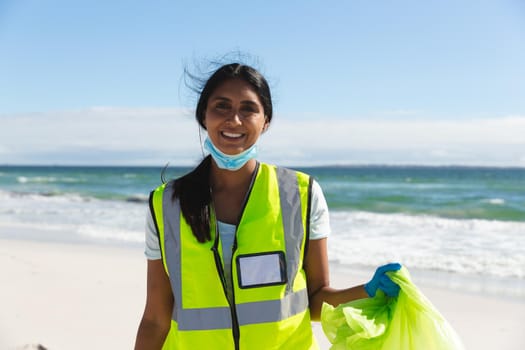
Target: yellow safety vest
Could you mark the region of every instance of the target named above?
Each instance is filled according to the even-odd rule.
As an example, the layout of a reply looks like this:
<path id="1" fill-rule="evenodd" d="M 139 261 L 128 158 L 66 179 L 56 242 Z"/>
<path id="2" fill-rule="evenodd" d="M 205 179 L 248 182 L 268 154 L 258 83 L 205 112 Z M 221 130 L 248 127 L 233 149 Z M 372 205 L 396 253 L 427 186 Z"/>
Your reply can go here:
<path id="1" fill-rule="evenodd" d="M 231 265 L 234 303 L 230 304 L 226 296 L 221 240 L 213 212 L 211 223 L 211 241 L 199 243 L 181 213 L 179 199 L 173 200 L 173 181 L 158 187 L 150 197 L 150 205 L 156 222 L 163 262 L 170 281 L 174 297 L 171 329 L 166 339 L 163 349 L 225 349 L 245 350 L 294 349 L 301 350 L 318 349 L 311 327 L 305 272 L 303 268 L 303 262 L 307 235 L 309 203 L 311 184 L 310 177 L 306 174 L 259 163 L 235 236 Z"/>

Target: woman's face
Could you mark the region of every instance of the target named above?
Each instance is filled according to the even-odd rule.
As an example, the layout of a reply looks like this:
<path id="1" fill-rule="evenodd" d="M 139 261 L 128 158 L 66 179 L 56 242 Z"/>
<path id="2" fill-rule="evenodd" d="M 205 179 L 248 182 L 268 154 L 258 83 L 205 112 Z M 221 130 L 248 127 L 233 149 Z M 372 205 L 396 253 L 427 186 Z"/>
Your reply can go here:
<path id="1" fill-rule="evenodd" d="M 204 120 L 208 135 L 214 145 L 221 151 L 226 154 L 232 155 L 239 154 L 253 145 L 258 139 L 260 135 L 267 127 L 267 123 L 263 107 L 261 103 L 258 95 L 251 85 L 240 79 L 233 79 L 225 82 L 217 87 L 208 100 Z"/>

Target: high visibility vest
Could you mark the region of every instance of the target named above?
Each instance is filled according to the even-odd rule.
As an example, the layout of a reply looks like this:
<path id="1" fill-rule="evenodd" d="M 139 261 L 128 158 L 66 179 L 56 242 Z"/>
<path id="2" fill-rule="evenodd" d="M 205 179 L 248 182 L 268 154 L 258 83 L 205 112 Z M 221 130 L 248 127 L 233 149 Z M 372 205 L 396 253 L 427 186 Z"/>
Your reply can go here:
<path id="1" fill-rule="evenodd" d="M 235 236 L 231 265 L 231 273 L 234 302 L 230 304 L 226 296 L 224 267 L 221 242 L 213 210 L 211 214 L 211 241 L 202 243 L 198 242 L 181 212 L 178 199 L 173 199 L 173 180 L 159 187 L 150 195 L 150 204 L 157 227 L 163 262 L 171 284 L 174 300 L 171 329 L 165 341 L 163 349 L 218 349 L 223 350 L 318 349 L 311 327 L 305 271 L 303 265 L 307 235 L 311 181 L 309 175 L 260 163 L 256 171 Z"/>

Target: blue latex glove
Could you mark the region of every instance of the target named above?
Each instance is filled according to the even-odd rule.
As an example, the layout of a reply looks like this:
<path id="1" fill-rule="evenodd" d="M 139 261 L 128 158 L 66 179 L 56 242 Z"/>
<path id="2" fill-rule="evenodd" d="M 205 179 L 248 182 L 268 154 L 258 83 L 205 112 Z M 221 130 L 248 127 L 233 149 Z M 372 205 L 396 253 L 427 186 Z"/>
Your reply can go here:
<path id="1" fill-rule="evenodd" d="M 401 264 L 397 263 L 391 263 L 378 267 L 373 277 L 369 282 L 364 285 L 365 290 L 369 297 L 374 297 L 378 289 L 382 290 L 387 296 L 392 297 L 396 297 L 399 293 L 400 287 L 389 278 L 386 272 L 391 271 L 396 271 L 401 268 Z"/>

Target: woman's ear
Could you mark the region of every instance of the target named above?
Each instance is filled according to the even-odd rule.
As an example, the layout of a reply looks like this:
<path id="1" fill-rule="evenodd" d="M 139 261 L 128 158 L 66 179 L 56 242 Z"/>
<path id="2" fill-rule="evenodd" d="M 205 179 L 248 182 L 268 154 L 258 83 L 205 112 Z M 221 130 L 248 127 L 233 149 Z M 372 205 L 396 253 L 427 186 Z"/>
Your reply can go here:
<path id="1" fill-rule="evenodd" d="M 268 128 L 269 126 L 269 121 L 266 119 L 262 129 L 263 134 Z"/>

